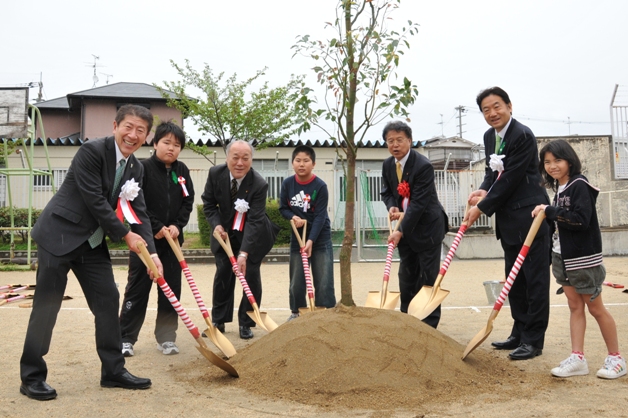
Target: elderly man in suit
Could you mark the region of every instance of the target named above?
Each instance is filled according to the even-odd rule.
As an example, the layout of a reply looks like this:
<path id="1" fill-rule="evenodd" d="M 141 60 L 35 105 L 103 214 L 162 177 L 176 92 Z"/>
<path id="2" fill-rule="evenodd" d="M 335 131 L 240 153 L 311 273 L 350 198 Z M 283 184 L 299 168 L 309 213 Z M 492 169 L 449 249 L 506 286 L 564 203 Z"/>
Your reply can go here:
<path id="1" fill-rule="evenodd" d="M 411 301 L 424 285 L 433 285 L 439 272 L 442 241 L 448 229 L 448 219 L 438 199 L 434 179 L 434 168 L 426 157 L 411 149 L 412 145 L 412 130 L 405 122 L 394 121 L 387 124 L 383 131 L 383 138 L 391 155 L 383 164 L 383 183 L 381 195 L 392 219 L 399 219 L 399 212 L 405 212 L 399 229 L 388 238 L 397 245 L 401 261 L 399 269 L 400 310 L 407 313 L 408 307 Z M 440 319 L 440 306 L 423 320 L 436 329 Z"/>
<path id="2" fill-rule="evenodd" d="M 505 275 L 507 276 L 516 260 L 533 220 L 530 214 L 537 204 L 549 204 L 549 199 L 543 186 L 539 168 L 539 157 L 536 138 L 530 129 L 512 118 L 512 104 L 507 93 L 499 87 L 492 87 L 481 92 L 477 97 L 476 101 L 486 121 L 491 127 L 484 135 L 486 158 L 485 176 L 480 188 L 469 195 L 469 203 L 474 205 L 481 196 L 481 201 L 469 211 L 466 217 L 469 227 L 483 213 L 489 216 L 495 214 L 496 236 L 501 242 L 505 257 Z M 514 323 L 510 335 L 506 340 L 491 343 L 497 349 L 515 350 L 508 355 L 513 360 L 530 359 L 542 354 L 549 315 L 549 290 L 550 286 L 549 267 L 550 249 L 549 226 L 543 222 L 509 293 L 509 302 Z M 497 170 L 490 167 L 491 154 L 495 154 L 494 160 L 501 160 L 503 165 L 493 164 Z"/>
<path id="3" fill-rule="evenodd" d="M 205 215 L 209 224 L 225 239 L 229 236 L 234 254 L 237 254 L 237 263 L 240 271 L 244 275 L 257 303 L 261 306 L 262 290 L 260 271 L 260 266 L 263 259 L 273 246 L 279 227 L 271 222 L 265 212 L 268 186 L 267 182 L 251 168 L 254 148 L 247 142 L 238 140 L 229 143 L 227 147 L 227 162 L 210 169 L 202 198 Z M 212 235 L 211 248 L 216 260 L 217 270 L 214 276 L 212 318 L 214 324 L 221 332 L 225 331 L 225 323 L 233 320 L 235 278 L 229 258 L 216 239 Z M 244 292 L 239 305 L 238 315 L 240 339 L 249 339 L 254 337 L 251 327 L 255 327 L 255 322 L 247 315 L 246 311 L 252 311 L 252 307 Z M 240 207 L 236 210 L 236 201 Z"/>
<path id="4" fill-rule="evenodd" d="M 22 384 L 19 391 L 28 397 L 39 400 L 54 399 L 57 395 L 56 391 L 46 383 L 47 367 L 43 358 L 48 352 L 54 327 L 67 283 L 67 274 L 71 269 L 80 283 L 89 307 L 95 318 L 95 332 L 97 352 L 101 361 L 101 386 L 131 389 L 146 389 L 152 384 L 149 379 L 136 377 L 125 369 L 118 315 L 120 297 L 115 283 L 108 250 L 104 237 L 108 235 L 114 241 L 124 239 L 130 250 L 139 253 L 138 242 L 146 244 L 161 272 L 162 267 L 155 250 L 150 223 L 141 189 L 142 166 L 132 154 L 144 144 L 152 125 L 153 118 L 151 112 L 141 106 L 127 105 L 120 108 L 113 123 L 113 136 L 89 141 L 82 145 L 77 152 L 61 187 L 44 209 L 32 231 L 32 236 L 38 245 L 38 265 L 35 294 L 20 364 Z M 141 223 L 132 224 L 130 232 L 114 213 L 123 184 L 129 192 L 127 201 Z"/>

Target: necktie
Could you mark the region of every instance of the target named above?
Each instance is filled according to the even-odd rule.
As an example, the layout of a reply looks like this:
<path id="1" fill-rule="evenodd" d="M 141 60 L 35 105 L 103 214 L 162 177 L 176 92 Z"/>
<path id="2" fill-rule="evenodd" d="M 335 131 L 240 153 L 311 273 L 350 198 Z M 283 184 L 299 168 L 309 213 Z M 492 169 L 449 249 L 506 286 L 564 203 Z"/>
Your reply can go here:
<path id="1" fill-rule="evenodd" d="M 236 200 L 237 193 L 238 191 L 238 187 L 237 180 L 235 179 L 233 179 L 231 183 L 231 190 L 230 188 L 231 198 L 232 202 Z"/>
<path id="2" fill-rule="evenodd" d="M 113 197 L 123 175 L 126 163 L 126 159 L 122 159 L 119 161 L 119 165 L 116 171 L 114 181 L 114 185 L 112 190 L 111 197 Z M 94 248 L 99 245 L 102 241 L 104 237 L 104 232 L 103 228 L 99 226 L 97 230 L 89 237 L 88 241 L 91 247 Z"/>
<path id="3" fill-rule="evenodd" d="M 396 172 L 398 180 L 398 182 L 401 182 L 402 176 L 402 171 L 401 164 L 400 162 L 396 162 Z"/>
<path id="4" fill-rule="evenodd" d="M 501 153 L 502 149 L 502 138 L 498 135 L 496 134 L 495 153 L 495 154 L 499 155 Z"/>

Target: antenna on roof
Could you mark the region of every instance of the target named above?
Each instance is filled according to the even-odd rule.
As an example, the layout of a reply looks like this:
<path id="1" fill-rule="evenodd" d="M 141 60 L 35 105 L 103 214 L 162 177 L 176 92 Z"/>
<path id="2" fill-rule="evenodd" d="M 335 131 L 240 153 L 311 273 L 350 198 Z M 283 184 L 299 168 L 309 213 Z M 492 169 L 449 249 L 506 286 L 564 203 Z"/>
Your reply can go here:
<path id="1" fill-rule="evenodd" d="M 108 79 L 113 77 L 113 75 L 100 72 L 102 73 L 99 73 L 106 76 L 106 83 L 108 86 L 109 81 L 110 80 Z"/>
<path id="2" fill-rule="evenodd" d="M 93 64 L 88 65 L 93 68 L 93 84 L 92 88 L 95 88 L 97 83 L 99 79 L 97 75 L 97 68 L 102 67 L 101 65 L 97 64 L 97 62 L 100 58 L 100 57 L 93 54 L 90 55 L 92 55 L 94 60 Z"/>

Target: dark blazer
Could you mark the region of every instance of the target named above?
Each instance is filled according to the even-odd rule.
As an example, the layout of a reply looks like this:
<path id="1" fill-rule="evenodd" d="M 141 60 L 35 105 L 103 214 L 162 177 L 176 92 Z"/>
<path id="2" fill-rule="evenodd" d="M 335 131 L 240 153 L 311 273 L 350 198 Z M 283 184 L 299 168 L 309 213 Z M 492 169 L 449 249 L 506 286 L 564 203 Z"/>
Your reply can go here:
<path id="1" fill-rule="evenodd" d="M 81 146 L 73 159 L 62 185 L 44 209 L 32 230 L 31 235 L 37 243 L 55 256 L 61 256 L 67 254 L 86 242 L 98 227 L 102 226 L 106 234 L 114 241 L 119 241 L 128 233 L 128 229 L 117 217 L 115 213 L 120 188 L 128 179 L 134 179 L 142 186 L 143 167 L 133 154 L 128 158 L 124 173 L 119 185 L 112 198 L 112 189 L 115 177 L 116 155 L 114 136 L 87 141 Z M 150 253 L 155 251 L 150 221 L 146 209 L 143 193 L 140 189 L 139 195 L 130 203 L 142 224 L 131 224 L 132 231 L 142 236 L 147 243 Z"/>
<path id="2" fill-rule="evenodd" d="M 230 191 L 231 185 L 229 169 L 226 164 L 221 164 L 210 169 L 208 177 L 202 197 L 204 208 L 204 213 L 212 230 L 219 224 L 228 232 L 231 239 L 236 239 L 240 244 L 240 251 L 248 252 L 248 259 L 253 263 L 261 262 L 263 258 L 272 248 L 280 228 L 270 221 L 266 213 L 266 203 L 268 184 L 260 175 L 251 168 L 240 185 L 236 199 L 243 199 L 249 203 L 249 209 L 246 213 L 244 232 L 232 230 L 233 219 L 236 214 Z M 212 235 L 211 240 L 211 249 L 214 254 L 222 250 L 219 243 Z"/>
<path id="3" fill-rule="evenodd" d="M 403 237 L 413 250 L 417 252 L 441 244 L 448 229 L 448 218 L 438 199 L 434 179 L 434 170 L 432 165 L 426 157 L 411 149 L 403 171 L 402 182 L 407 181 L 410 186 L 410 202 L 400 227 Z M 402 199 L 397 190 L 398 183 L 395 160 L 392 156 L 383 161 L 383 182 L 381 195 L 387 208 L 396 207 L 402 212 Z"/>
<path id="4" fill-rule="evenodd" d="M 495 153 L 495 128 L 490 128 L 484 135 L 484 140 L 486 159 L 485 178 L 479 189 L 490 191 L 484 199 L 478 204 L 478 208 L 487 216 L 491 216 L 495 213 L 497 238 L 501 240 L 508 245 L 521 245 L 524 241 L 527 234 L 520 231 L 528 231 L 532 223 L 531 211 L 537 204 L 549 204 L 549 198 L 545 189 L 542 185 L 542 179 L 539 170 L 539 158 L 536 138 L 528 127 L 513 119 L 503 138 L 505 142 L 504 153 L 504 171 L 497 182 L 498 173 L 489 167 L 490 155 Z M 545 233 L 550 232 L 545 224 L 541 227 L 540 232 Z"/>

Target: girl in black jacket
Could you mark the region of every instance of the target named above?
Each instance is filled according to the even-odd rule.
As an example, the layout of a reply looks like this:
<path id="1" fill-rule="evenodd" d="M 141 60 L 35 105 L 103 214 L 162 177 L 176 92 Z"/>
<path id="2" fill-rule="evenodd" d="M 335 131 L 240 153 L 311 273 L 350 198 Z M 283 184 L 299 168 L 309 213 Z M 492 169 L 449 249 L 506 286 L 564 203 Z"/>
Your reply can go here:
<path id="1" fill-rule="evenodd" d="M 596 209 L 596 199 L 600 190 L 590 184 L 581 173 L 581 163 L 573 148 L 565 140 L 556 140 L 545 145 L 540 152 L 540 171 L 547 187 L 552 189 L 556 192 L 552 206 L 538 205 L 531 214 L 535 216 L 544 209 L 546 216 L 554 229 L 552 251 L 552 271 L 558 284 L 562 286 L 570 309 L 570 325 L 572 352 L 570 356 L 551 371 L 552 375 L 560 378 L 589 374 L 588 365 L 583 353 L 586 324 L 585 305 L 596 320 L 608 349 L 608 355 L 602 368 L 598 370 L 597 376 L 606 379 L 613 379 L 626 375 L 626 361 L 620 355 L 615 321 L 602 302 L 601 289 L 606 273 L 602 260 L 602 244 Z"/>

